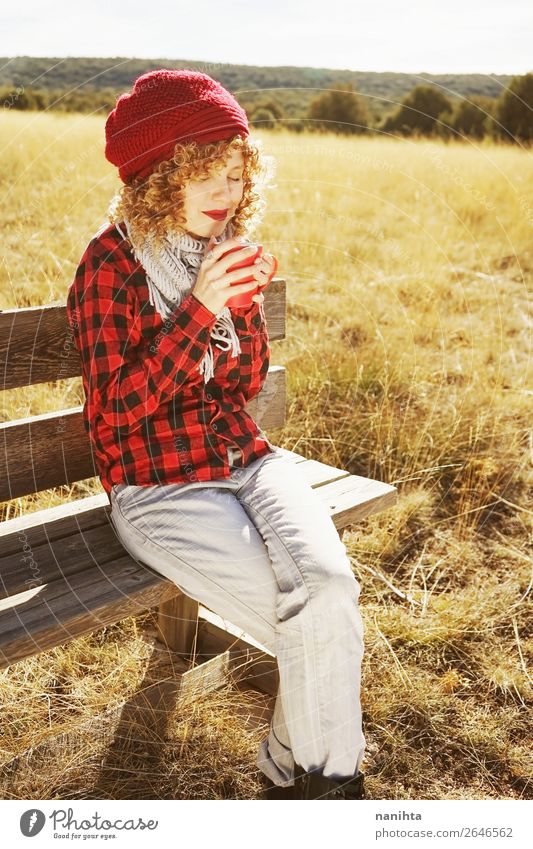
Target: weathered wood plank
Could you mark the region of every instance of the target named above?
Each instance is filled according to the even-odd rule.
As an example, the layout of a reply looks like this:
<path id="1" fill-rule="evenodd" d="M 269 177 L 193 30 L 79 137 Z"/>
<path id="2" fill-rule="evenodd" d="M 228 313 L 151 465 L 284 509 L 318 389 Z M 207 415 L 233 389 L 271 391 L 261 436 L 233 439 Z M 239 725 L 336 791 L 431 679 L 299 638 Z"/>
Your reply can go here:
<path id="1" fill-rule="evenodd" d="M 230 623 L 205 608 L 201 604 L 199 614 L 199 623 L 197 647 L 201 657 L 215 657 L 221 653 L 228 651 L 231 674 L 234 680 L 246 681 L 258 689 L 275 697 L 279 687 L 279 673 L 275 656 L 263 648 L 258 648 L 258 644 Z"/>
<path id="2" fill-rule="evenodd" d="M 204 661 L 182 674 L 180 681 L 179 696 L 181 700 L 188 700 L 203 696 L 230 683 L 230 656 L 228 651 L 223 651 L 213 658 Z"/>
<path id="3" fill-rule="evenodd" d="M 81 375 L 81 365 L 72 330 L 69 326 L 64 303 L 0 311 L 0 372 L 2 376 L 2 389 L 9 389 L 46 382 L 53 382 Z M 264 309 L 270 340 L 285 339 L 286 288 L 285 279 L 275 278 L 265 290 Z"/>
<path id="4" fill-rule="evenodd" d="M 113 525 L 101 525 L 81 531 L 73 529 L 70 535 L 58 539 L 46 541 L 39 545 L 30 546 L 24 540 L 19 551 L 2 558 L 0 565 L 1 582 L 0 587 L 0 598 L 12 596 L 29 589 L 44 586 L 57 580 L 69 578 L 82 571 L 93 570 L 97 579 L 99 573 L 105 573 L 108 564 L 119 559 L 125 552 L 123 545 L 117 536 Z"/>
<path id="5" fill-rule="evenodd" d="M 245 409 L 262 429 L 266 430 L 283 426 L 286 421 L 286 379 L 285 368 L 282 366 L 270 365 L 267 377 L 259 394 L 246 405 Z"/>
<path id="6" fill-rule="evenodd" d="M 171 650 L 187 656 L 194 653 L 196 648 L 196 639 L 198 620 L 199 603 L 180 592 L 173 598 L 158 607 L 158 627 L 160 631 L 162 640 L 166 643 Z"/>
<path id="7" fill-rule="evenodd" d="M 67 642 L 76 637 L 89 633 L 158 605 L 174 595 L 177 588 L 173 583 L 126 556 L 106 565 L 105 574 L 96 569 L 91 569 L 11 597 L 0 602 L 0 668 Z"/>
<path id="8" fill-rule="evenodd" d="M 293 460 L 300 470 L 304 472 L 305 478 L 312 488 L 317 488 L 350 476 L 348 471 L 313 460 L 307 459 L 296 455 L 300 460 Z M 285 456 L 289 455 L 288 459 L 292 461 L 295 455 L 291 452 L 285 452 Z"/>
<path id="9" fill-rule="evenodd" d="M 397 502 L 398 496 L 396 488 L 388 484 L 354 475 L 350 475 L 322 487 L 317 490 L 322 498 L 338 530 L 345 528 L 352 523 L 359 523 L 369 516 L 394 506 Z"/>
<path id="10" fill-rule="evenodd" d="M 109 514 L 104 512 L 104 507 L 110 508 L 107 493 L 103 492 L 99 494 L 62 503 L 53 507 L 35 511 L 0 523 L 0 559 L 18 552 L 23 544 L 36 547 L 49 541 L 70 536 L 73 532 L 82 532 L 92 528 L 109 524 Z"/>

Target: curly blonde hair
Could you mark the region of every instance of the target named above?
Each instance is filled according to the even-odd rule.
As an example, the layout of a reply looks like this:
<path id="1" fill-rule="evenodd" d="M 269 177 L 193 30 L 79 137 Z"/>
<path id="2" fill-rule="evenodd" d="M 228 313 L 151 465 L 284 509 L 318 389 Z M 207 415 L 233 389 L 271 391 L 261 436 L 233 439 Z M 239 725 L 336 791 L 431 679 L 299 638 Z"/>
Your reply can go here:
<path id="1" fill-rule="evenodd" d="M 244 165 L 243 178 L 243 197 L 232 218 L 235 236 L 248 235 L 262 220 L 266 205 L 262 190 L 268 186 L 268 180 L 275 174 L 276 158 L 263 153 L 261 140 L 238 136 L 227 140 L 222 140 L 201 145 L 194 141 L 185 144 L 177 143 L 172 157 L 158 164 L 148 178 L 135 178 L 128 184 L 121 187 L 110 203 L 108 210 L 108 220 L 115 225 L 127 218 L 131 228 L 132 237 L 144 240 L 149 234 L 153 239 L 154 248 L 158 248 L 169 230 L 186 232 L 183 212 L 184 186 L 187 181 L 202 179 L 224 166 L 235 149 L 242 152 Z"/>

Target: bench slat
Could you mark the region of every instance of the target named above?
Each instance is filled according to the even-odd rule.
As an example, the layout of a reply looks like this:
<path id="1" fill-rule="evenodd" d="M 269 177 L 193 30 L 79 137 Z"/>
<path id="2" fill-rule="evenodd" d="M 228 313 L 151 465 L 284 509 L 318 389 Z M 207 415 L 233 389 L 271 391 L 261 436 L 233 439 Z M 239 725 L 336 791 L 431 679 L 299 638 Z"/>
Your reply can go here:
<path id="1" fill-rule="evenodd" d="M 398 493 L 394 486 L 378 481 L 350 474 L 348 477 L 332 482 L 324 492 L 324 498 L 337 529 L 341 530 L 352 524 L 361 522 L 369 516 L 394 506 L 398 499 Z"/>
<path id="2" fill-rule="evenodd" d="M 69 580 L 58 580 L 42 587 L 27 591 L 0 602 L 1 625 L 0 664 L 2 668 L 15 662 L 67 642 L 76 637 L 84 635 L 153 607 L 174 596 L 178 590 L 173 583 L 134 561 L 128 554 L 107 565 L 105 575 L 92 568 L 72 576 Z"/>
<path id="3" fill-rule="evenodd" d="M 9 389 L 46 382 L 53 382 L 81 375 L 81 365 L 78 352 L 75 346 L 72 330 L 69 326 L 64 303 L 0 311 L 0 372 L 2 376 L 2 389 Z M 285 339 L 286 288 L 285 279 L 275 277 L 265 290 L 264 309 L 270 340 Z"/>
<path id="4" fill-rule="evenodd" d="M 339 468 L 314 460 L 308 459 L 296 453 L 277 446 L 277 450 L 283 454 L 288 460 L 296 464 L 305 463 L 305 472 L 306 478 L 312 487 L 321 486 L 327 483 L 349 476 L 349 472 L 343 469 Z"/>
<path id="5" fill-rule="evenodd" d="M 97 476 L 90 442 L 84 426 L 82 407 L 78 406 L 70 409 L 0 424 L 0 501 L 6 501 L 54 487 L 65 485 Z M 285 368 L 280 366 L 271 366 L 261 392 L 245 408 L 263 430 L 280 427 L 284 424 L 286 415 L 285 396 Z"/>
<path id="6" fill-rule="evenodd" d="M 3 558 L 22 550 L 25 544 L 35 547 L 48 541 L 70 536 L 73 532 L 86 530 L 107 524 L 108 520 L 102 509 L 109 504 L 109 499 L 105 491 L 98 494 L 62 503 L 56 506 L 28 513 L 0 523 L 0 564 Z"/>
<path id="7" fill-rule="evenodd" d="M 2 584 L 0 588 L 0 600 L 24 591 L 31 587 L 43 586 L 57 580 L 70 578 L 77 573 L 92 569 L 96 573 L 101 572 L 105 574 L 108 563 L 118 560 L 124 553 L 124 548 L 113 529 L 102 524 L 94 528 L 71 532 L 70 536 L 48 541 L 38 546 L 32 546 L 27 555 L 20 551 L 2 559 L 1 564 Z"/>

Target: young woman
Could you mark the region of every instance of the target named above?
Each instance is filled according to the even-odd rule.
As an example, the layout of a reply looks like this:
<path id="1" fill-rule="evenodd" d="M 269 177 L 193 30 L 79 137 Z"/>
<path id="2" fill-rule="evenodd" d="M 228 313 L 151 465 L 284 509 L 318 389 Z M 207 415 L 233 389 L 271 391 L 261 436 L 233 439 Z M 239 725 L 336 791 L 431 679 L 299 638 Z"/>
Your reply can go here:
<path id="1" fill-rule="evenodd" d="M 240 627 L 276 655 L 281 682 L 269 734 L 260 747 L 257 764 L 266 777 L 266 798 L 363 798 L 363 776 L 359 769 L 366 745 L 361 726 L 360 687 L 363 627 L 358 605 L 359 589 L 345 548 L 325 507 L 300 471 L 270 441 L 243 407 L 260 392 L 268 371 L 270 351 L 261 294 L 249 294 L 269 282 L 275 271 L 275 258 L 268 252 L 247 272 L 254 280 L 242 284 L 243 270 L 229 271 L 230 266 L 256 253 L 246 237 L 258 223 L 264 204 L 260 189 L 273 168 L 257 142 L 251 141 L 246 114 L 230 93 L 208 75 L 192 71 L 160 69 L 138 77 L 131 91 L 120 96 L 106 123 L 106 158 L 118 167 L 123 186 L 111 205 L 108 223 L 89 242 L 68 293 L 67 312 L 81 360 L 85 396 L 84 417 L 102 484 L 110 497 L 113 525 L 126 550 L 137 560 L 172 580 L 184 593 Z M 248 292 L 248 303 L 233 307 L 231 298 Z"/>

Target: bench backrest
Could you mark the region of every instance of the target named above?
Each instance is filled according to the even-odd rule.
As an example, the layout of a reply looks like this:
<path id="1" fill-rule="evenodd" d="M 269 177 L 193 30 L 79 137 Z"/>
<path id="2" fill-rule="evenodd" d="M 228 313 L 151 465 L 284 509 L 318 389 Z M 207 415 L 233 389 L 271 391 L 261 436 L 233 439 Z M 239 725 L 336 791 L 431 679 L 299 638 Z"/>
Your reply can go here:
<path id="1" fill-rule="evenodd" d="M 81 405 L 73 408 L 43 414 L 0 424 L 2 438 L 0 461 L 0 502 L 97 476 L 89 438 L 84 426 Z M 3 390 L 50 382 L 50 396 L 52 400 L 55 382 L 81 375 L 81 363 L 68 322 L 65 304 L 0 311 L 0 364 Z M 262 429 L 281 427 L 286 421 L 286 391 L 285 368 L 271 364 L 262 392 L 245 407 Z M 274 278 L 266 289 L 264 306 L 270 341 L 285 339 L 286 288 L 284 279 Z"/>

